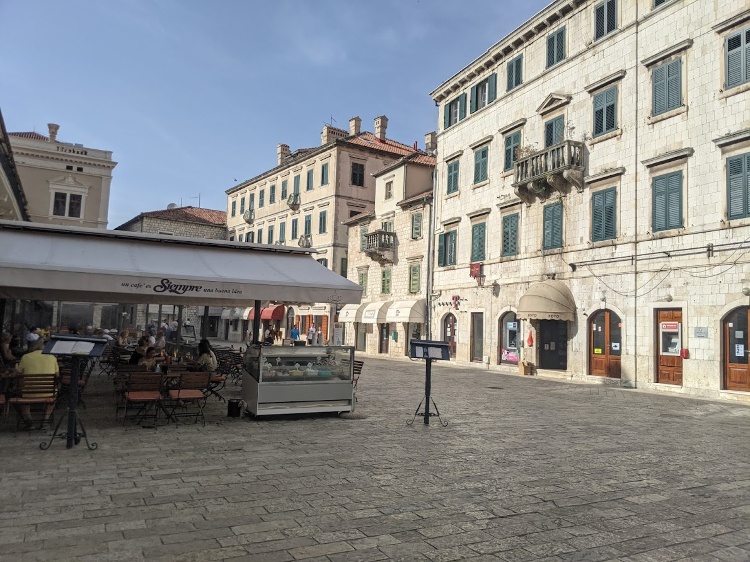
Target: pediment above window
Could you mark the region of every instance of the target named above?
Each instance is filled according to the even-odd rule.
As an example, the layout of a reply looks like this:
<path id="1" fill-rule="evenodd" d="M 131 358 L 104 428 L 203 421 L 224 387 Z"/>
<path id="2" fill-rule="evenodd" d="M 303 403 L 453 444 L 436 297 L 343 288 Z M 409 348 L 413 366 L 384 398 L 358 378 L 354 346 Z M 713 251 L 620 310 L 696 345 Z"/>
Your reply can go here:
<path id="1" fill-rule="evenodd" d="M 572 100 L 572 95 L 559 93 L 550 93 L 536 111 L 538 114 L 543 115 L 566 105 Z"/>
<path id="2" fill-rule="evenodd" d="M 60 188 L 71 191 L 87 193 L 91 186 L 83 183 L 71 175 L 59 176 L 48 181 L 50 189 Z"/>

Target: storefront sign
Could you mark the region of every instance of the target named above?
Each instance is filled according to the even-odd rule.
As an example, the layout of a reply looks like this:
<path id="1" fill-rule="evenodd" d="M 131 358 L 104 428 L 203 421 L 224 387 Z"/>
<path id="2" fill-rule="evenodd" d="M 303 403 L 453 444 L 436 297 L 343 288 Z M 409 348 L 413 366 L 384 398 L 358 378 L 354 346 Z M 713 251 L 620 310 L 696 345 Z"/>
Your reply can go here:
<path id="1" fill-rule="evenodd" d="M 679 323 L 662 323 L 660 328 L 664 331 L 677 331 L 679 328 Z"/>
<path id="2" fill-rule="evenodd" d="M 594 354 L 602 354 L 602 349 L 600 348 L 594 348 Z"/>
<path id="3" fill-rule="evenodd" d="M 695 327 L 694 330 L 694 337 L 699 338 L 708 338 L 708 328 L 706 327 Z"/>
<path id="4" fill-rule="evenodd" d="M 620 349 L 620 343 L 614 342 L 612 343 L 611 344 L 611 349 L 614 351 L 619 351 Z"/>
<path id="5" fill-rule="evenodd" d="M 510 350 L 503 348 L 502 351 L 502 361 L 513 362 L 518 362 L 519 361 L 517 350 Z"/>
<path id="6" fill-rule="evenodd" d="M 744 356 L 744 345 L 742 344 L 735 344 L 735 355 L 736 357 L 740 357 Z"/>
<path id="7" fill-rule="evenodd" d="M 364 319 L 365 318 L 371 319 L 375 317 L 376 311 L 377 310 L 366 310 L 363 315 Z"/>

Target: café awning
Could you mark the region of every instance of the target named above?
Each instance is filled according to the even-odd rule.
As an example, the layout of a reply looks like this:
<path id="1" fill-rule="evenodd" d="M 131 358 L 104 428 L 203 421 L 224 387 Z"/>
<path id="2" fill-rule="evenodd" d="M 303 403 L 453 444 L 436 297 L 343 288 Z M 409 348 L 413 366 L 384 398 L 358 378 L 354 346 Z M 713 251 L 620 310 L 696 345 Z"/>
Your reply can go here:
<path id="1" fill-rule="evenodd" d="M 315 250 L 271 245 L 258 245 L 234 242 L 161 236 L 157 235 L 9 221 L 0 221 L 0 297 L 68 301 L 171 304 L 244 307 L 256 300 L 280 300 L 292 302 L 316 302 L 340 304 L 360 302 L 361 287 L 320 264 L 310 254 Z"/>
<path id="2" fill-rule="evenodd" d="M 362 322 L 370 324 L 386 323 L 386 312 L 393 301 L 382 301 L 380 302 L 375 302 L 367 304 L 362 315 Z"/>
<path id="3" fill-rule="evenodd" d="M 271 307 L 266 307 L 262 308 L 260 316 L 261 320 L 282 320 L 284 317 L 284 305 L 278 305 Z M 249 308 L 249 315 L 246 317 L 250 320 L 254 320 L 254 308 Z"/>
<path id="4" fill-rule="evenodd" d="M 339 313 L 339 321 L 345 323 L 362 322 L 362 317 L 364 310 L 367 306 L 368 303 L 363 303 L 361 304 L 348 304 L 343 307 Z"/>
<path id="5" fill-rule="evenodd" d="M 425 323 L 425 305 L 426 301 L 422 298 L 417 300 L 397 301 L 393 303 L 387 311 L 386 318 L 386 322 L 396 322 Z"/>
<path id="6" fill-rule="evenodd" d="M 574 298 L 570 290 L 564 282 L 553 280 L 549 280 L 531 285 L 524 295 L 520 299 L 518 304 L 517 317 L 526 320 L 556 320 L 573 321 L 575 317 L 576 306 Z"/>

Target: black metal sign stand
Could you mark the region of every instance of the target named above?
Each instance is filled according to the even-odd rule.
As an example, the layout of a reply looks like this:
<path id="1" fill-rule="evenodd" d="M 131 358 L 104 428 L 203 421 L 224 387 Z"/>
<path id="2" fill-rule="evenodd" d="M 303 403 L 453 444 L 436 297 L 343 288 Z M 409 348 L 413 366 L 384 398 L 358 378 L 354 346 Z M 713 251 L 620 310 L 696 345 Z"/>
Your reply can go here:
<path id="1" fill-rule="evenodd" d="M 431 396 L 431 365 L 433 360 L 429 358 L 426 359 L 425 388 L 425 396 L 419 404 L 412 419 L 407 421 L 407 425 L 412 425 L 418 415 L 424 417 L 424 424 L 429 425 L 430 421 L 430 417 L 438 417 L 439 423 L 444 427 L 448 425 L 447 421 L 443 422 L 436 404 L 434 400 Z M 430 402 L 434 407 L 435 411 L 434 413 L 430 412 Z M 420 409 L 424 403 L 424 412 L 420 412 Z"/>
<path id="2" fill-rule="evenodd" d="M 425 425 L 429 425 L 431 417 L 437 417 L 441 426 L 446 427 L 448 422 L 441 419 L 439 411 L 435 402 L 431 395 L 432 374 L 431 373 L 432 362 L 436 360 L 444 360 L 449 359 L 449 354 L 448 345 L 444 342 L 439 342 L 427 340 L 411 340 L 410 345 L 410 358 L 415 359 L 420 358 L 425 360 L 425 394 L 423 398 L 420 402 L 411 420 L 406 422 L 408 426 L 413 424 L 417 416 L 423 417 Z M 430 411 L 430 403 L 434 408 L 434 413 Z M 424 412 L 420 412 L 420 409 L 424 403 Z"/>

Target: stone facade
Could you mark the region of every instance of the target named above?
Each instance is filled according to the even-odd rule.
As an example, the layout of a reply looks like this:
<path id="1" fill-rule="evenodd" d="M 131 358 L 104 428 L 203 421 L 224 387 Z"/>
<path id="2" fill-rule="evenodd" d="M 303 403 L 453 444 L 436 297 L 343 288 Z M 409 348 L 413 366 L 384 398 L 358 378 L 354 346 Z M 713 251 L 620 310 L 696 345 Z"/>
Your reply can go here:
<path id="1" fill-rule="evenodd" d="M 735 42 L 750 40 L 750 10 L 735 1 L 665 0 L 606 1 L 558 0 L 547 7 L 431 93 L 440 105 L 436 199 L 435 266 L 432 306 L 434 335 L 454 342 L 456 361 L 503 364 L 508 321 L 516 322 L 515 342 L 518 354 L 542 373 L 577 378 L 599 375 L 620 378 L 623 385 L 729 397 L 746 397 L 750 386 L 747 371 L 747 311 L 750 283 L 746 241 L 750 235 L 750 211 L 747 190 L 750 142 L 750 70 L 740 69 L 740 83 L 729 86 L 727 47 Z M 571 321 L 561 320 L 569 311 L 529 310 L 529 303 L 557 289 L 572 296 Z M 728 201 L 728 166 L 734 166 L 732 181 L 744 186 Z M 483 287 L 469 274 L 474 273 L 483 273 Z M 455 259 L 448 254 L 455 230 Z"/>

